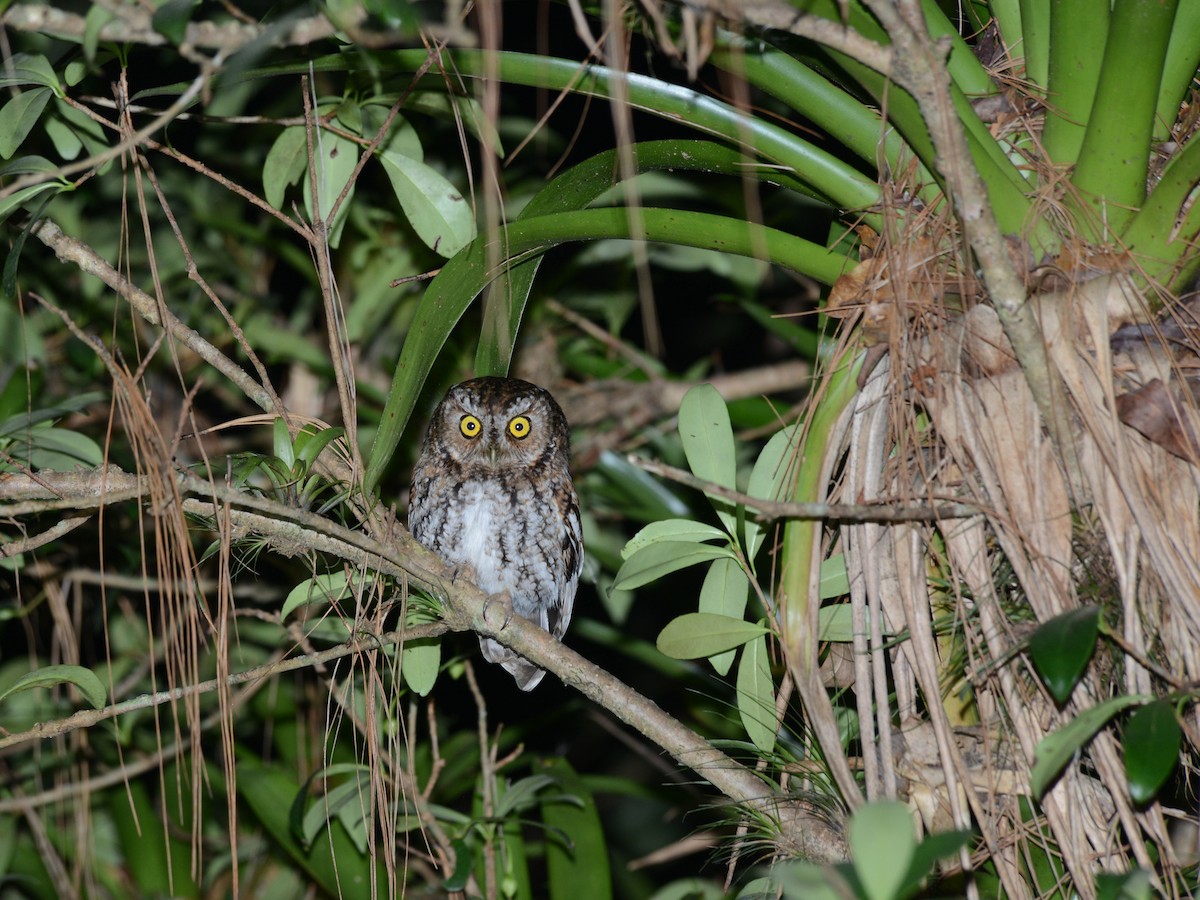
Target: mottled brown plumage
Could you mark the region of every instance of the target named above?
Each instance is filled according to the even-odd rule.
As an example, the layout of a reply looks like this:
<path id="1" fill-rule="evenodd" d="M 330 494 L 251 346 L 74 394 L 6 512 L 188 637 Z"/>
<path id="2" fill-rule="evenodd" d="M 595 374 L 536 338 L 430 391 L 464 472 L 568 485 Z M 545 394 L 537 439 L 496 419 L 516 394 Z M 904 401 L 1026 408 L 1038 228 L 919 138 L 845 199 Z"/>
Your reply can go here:
<path id="1" fill-rule="evenodd" d="M 508 593 L 513 611 L 561 639 L 569 623 L 583 558 L 582 535 L 577 499 L 569 471 L 569 431 L 563 412 L 548 391 L 522 380 L 487 377 L 464 382 L 452 388 L 434 412 L 412 479 L 408 527 L 420 543 L 452 564 L 463 566 L 481 588 L 491 594 Z M 479 638 L 483 657 L 506 668 L 524 691 L 534 689 L 545 672 L 491 638 Z"/>

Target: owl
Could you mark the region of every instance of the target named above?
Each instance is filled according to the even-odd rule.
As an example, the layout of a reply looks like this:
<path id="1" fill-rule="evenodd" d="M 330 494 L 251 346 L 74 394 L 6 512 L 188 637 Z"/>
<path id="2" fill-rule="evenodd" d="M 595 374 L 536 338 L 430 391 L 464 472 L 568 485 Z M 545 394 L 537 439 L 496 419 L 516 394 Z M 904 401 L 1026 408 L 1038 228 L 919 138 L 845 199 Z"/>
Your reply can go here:
<path id="1" fill-rule="evenodd" d="M 482 377 L 455 385 L 436 408 L 413 474 L 408 517 L 409 529 L 421 544 L 452 564 L 462 566 L 480 588 L 490 594 L 508 593 L 514 613 L 532 621 L 560 640 L 568 627 L 583 561 L 583 544 L 578 502 L 569 470 L 569 432 L 564 413 L 547 390 L 518 379 Z M 494 640 L 480 636 L 480 647 L 485 660 L 502 665 L 525 692 L 535 688 L 545 672 Z"/>

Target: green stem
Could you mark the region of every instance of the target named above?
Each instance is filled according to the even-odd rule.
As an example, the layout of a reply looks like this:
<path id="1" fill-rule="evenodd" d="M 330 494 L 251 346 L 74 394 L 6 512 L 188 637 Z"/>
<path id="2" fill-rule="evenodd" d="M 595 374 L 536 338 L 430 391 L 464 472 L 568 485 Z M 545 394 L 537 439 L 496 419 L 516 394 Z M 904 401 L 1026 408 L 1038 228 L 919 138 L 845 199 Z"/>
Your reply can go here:
<path id="1" fill-rule="evenodd" d="M 735 148 L 707 141 L 667 140 L 633 145 L 630 149 L 634 173 L 669 170 L 748 178 L 779 184 L 807 194 L 807 187 L 790 175 L 773 167 L 756 165 Z M 492 284 L 485 299 L 482 326 L 475 364 L 476 375 L 503 375 L 508 371 L 516 335 L 542 256 L 537 256 L 510 268 Z M 585 208 L 617 183 L 618 153 L 613 149 L 597 155 L 568 170 L 545 186 L 521 211 L 519 220 Z"/>
<path id="2" fill-rule="evenodd" d="M 1200 255 L 1196 255 L 1196 244 L 1200 230 L 1200 202 L 1193 202 L 1187 213 L 1181 217 L 1181 212 L 1200 181 L 1200 140 L 1192 140 L 1185 145 L 1166 167 L 1160 180 L 1137 215 L 1122 236 L 1122 241 L 1137 261 L 1139 269 L 1152 281 L 1169 284 L 1178 290 L 1200 261 Z"/>
<path id="3" fill-rule="evenodd" d="M 1178 6 L 1164 64 L 1153 132 L 1154 141 L 1166 141 L 1179 115 L 1181 103 L 1188 92 L 1200 66 L 1200 3 L 1184 2 Z"/>
<path id="4" fill-rule="evenodd" d="M 781 624 L 788 659 L 798 660 L 801 666 L 816 665 L 817 616 L 814 602 L 819 606 L 818 593 L 811 588 L 817 583 L 821 557 L 821 521 L 813 519 L 787 521 L 783 535 L 780 595 L 782 599 Z M 846 350 L 825 382 L 825 393 L 818 398 L 803 441 L 803 449 L 792 499 L 797 502 L 812 503 L 824 500 L 833 461 L 829 458 L 839 436 L 838 427 L 858 390 L 857 380 L 864 356 L 856 346 Z"/>
<path id="5" fill-rule="evenodd" d="M 1145 199 L 1150 141 L 1164 63 L 1178 0 L 1115 0 L 1097 91 L 1072 182 L 1080 196 L 1080 202 L 1093 207 L 1078 206 L 1080 227 L 1095 240 L 1103 240 L 1108 232 L 1119 235 Z"/>
<path id="6" fill-rule="evenodd" d="M 1110 0 L 1050 0 L 1050 38 L 1049 81 L 1042 141 L 1046 152 L 1054 163 L 1062 165 L 1074 164 L 1080 151 L 1096 90 L 1110 20 Z"/>
<path id="7" fill-rule="evenodd" d="M 1048 80 L 1048 62 L 1050 35 L 1050 13 L 1045 0 L 1020 0 L 1022 43 L 1021 51 L 1025 61 L 1025 78 L 1037 87 L 1045 87 Z"/>
<path id="8" fill-rule="evenodd" d="M 854 262 L 832 250 L 779 230 L 731 218 L 704 213 L 657 209 L 604 208 L 565 212 L 518 220 L 482 235 L 450 260 L 427 288 L 415 314 L 412 327 L 402 349 L 368 463 L 365 481 L 367 491 L 373 490 L 395 451 L 429 371 L 456 324 L 483 288 L 513 265 L 531 259 L 562 243 L 581 240 L 628 239 L 635 232 L 648 241 L 660 241 L 760 258 L 791 269 L 830 285 Z M 638 228 L 631 227 L 635 216 Z"/>
<path id="9" fill-rule="evenodd" d="M 495 64 L 498 77 L 504 82 L 572 92 L 611 100 L 616 80 L 624 81 L 624 92 L 631 107 L 728 141 L 751 154 L 783 167 L 836 207 L 848 210 L 865 210 L 880 202 L 880 189 L 872 179 L 823 150 L 780 127 L 693 90 L 635 73 L 616 73 L 604 66 L 582 65 L 575 61 L 519 53 L 460 50 L 446 52 L 446 63 L 463 75 L 484 76 L 489 61 Z M 415 71 L 427 57 L 426 50 L 392 52 L 389 57 L 400 71 Z"/>

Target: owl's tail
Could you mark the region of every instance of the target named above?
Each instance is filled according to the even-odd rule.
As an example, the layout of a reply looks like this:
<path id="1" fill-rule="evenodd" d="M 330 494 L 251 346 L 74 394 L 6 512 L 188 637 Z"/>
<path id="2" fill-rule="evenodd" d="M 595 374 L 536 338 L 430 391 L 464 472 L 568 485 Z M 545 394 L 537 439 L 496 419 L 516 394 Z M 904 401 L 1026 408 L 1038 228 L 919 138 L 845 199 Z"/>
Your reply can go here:
<path id="1" fill-rule="evenodd" d="M 523 657 L 491 638 L 481 637 L 479 639 L 482 654 L 487 661 L 500 665 L 513 676 L 519 688 L 524 691 L 531 691 L 539 684 L 546 672 Z"/>

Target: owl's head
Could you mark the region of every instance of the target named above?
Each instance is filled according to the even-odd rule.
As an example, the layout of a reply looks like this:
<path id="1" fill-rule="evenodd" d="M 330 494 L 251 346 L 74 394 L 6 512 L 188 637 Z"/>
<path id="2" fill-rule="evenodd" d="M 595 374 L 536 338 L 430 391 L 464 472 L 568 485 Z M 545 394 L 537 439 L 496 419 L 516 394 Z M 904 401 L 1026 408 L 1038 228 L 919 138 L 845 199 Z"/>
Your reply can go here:
<path id="1" fill-rule="evenodd" d="M 559 459 L 565 462 L 568 453 L 569 431 L 563 411 L 547 390 L 522 380 L 483 376 L 452 387 L 434 413 L 427 440 L 443 447 L 452 459 L 462 465 L 490 469 L 520 468 Z"/>

